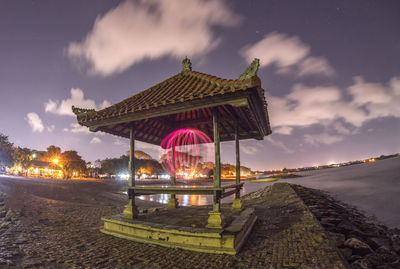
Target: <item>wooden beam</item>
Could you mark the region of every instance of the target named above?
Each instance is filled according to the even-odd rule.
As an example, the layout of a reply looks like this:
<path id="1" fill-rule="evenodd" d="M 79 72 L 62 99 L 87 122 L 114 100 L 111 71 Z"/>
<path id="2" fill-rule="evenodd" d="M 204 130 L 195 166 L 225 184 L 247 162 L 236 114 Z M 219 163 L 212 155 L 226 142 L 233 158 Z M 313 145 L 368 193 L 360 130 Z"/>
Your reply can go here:
<path id="1" fill-rule="evenodd" d="M 239 113 L 238 111 L 237 113 L 236 110 L 231 106 L 226 106 L 226 109 L 232 114 L 235 119 L 246 122 L 248 128 L 244 127 L 246 126 L 241 125 L 238 127 L 241 127 L 244 131 L 249 132 L 251 129 L 251 124 L 248 119 L 249 118 L 245 117 L 243 119 L 243 114 L 241 112 L 242 112 L 240 108 L 238 108 Z"/>
<path id="2" fill-rule="evenodd" d="M 147 110 L 139 111 L 117 117 L 107 119 L 99 120 L 95 122 L 85 122 L 85 126 L 89 126 L 91 131 L 96 131 L 100 127 L 113 124 L 118 124 L 127 122 L 138 121 L 143 119 L 152 118 L 173 114 L 204 108 L 209 108 L 216 107 L 222 105 L 226 105 L 235 104 L 244 101 L 247 105 L 247 97 L 249 93 L 246 91 L 240 91 L 242 92 L 237 92 L 227 95 L 219 96 L 219 95 L 211 97 L 189 101 L 182 103 L 177 103 L 173 105 L 163 106 Z"/>

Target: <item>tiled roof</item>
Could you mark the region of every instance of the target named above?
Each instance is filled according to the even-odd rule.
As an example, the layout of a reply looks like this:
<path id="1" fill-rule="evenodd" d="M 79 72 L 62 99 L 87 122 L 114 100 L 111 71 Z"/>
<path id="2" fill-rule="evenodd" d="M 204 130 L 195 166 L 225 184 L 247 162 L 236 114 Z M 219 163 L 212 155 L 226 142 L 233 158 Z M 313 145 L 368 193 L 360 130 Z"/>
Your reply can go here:
<path id="1" fill-rule="evenodd" d="M 147 110 L 178 103 L 181 103 L 197 99 L 201 99 L 212 96 L 222 95 L 257 87 L 261 90 L 261 80 L 255 75 L 249 78 L 233 80 L 219 78 L 214 76 L 190 70 L 185 70 L 154 86 L 122 101 L 104 109 L 97 111 L 90 109 L 80 109 L 73 106 L 73 111 L 78 117 L 78 122 L 83 123 L 90 121 L 95 121 L 117 117 L 131 113 Z M 260 96 L 265 103 L 264 93 L 260 91 Z"/>
<path id="2" fill-rule="evenodd" d="M 238 79 L 233 80 L 220 78 L 191 70 L 191 62 L 187 58 L 183 61 L 182 71 L 175 75 L 152 87 L 111 106 L 98 111 L 91 109 L 72 108 L 80 124 L 89 127 L 94 131 L 100 130 L 104 132 L 126 137 L 129 135 L 128 122 L 137 121 L 164 116 L 163 125 L 168 120 L 172 123 L 179 125 L 179 123 L 195 119 L 199 121 L 203 120 L 210 121 L 209 107 L 225 105 L 237 106 L 233 109 L 241 115 L 239 120 L 247 121 L 247 137 L 262 137 L 270 133 L 267 106 L 264 95 L 264 91 L 261 87 L 261 82 L 257 75 L 259 63 L 257 58 Z M 143 136 L 149 134 L 154 137 L 154 141 L 159 140 L 164 133 L 156 135 L 157 130 L 143 131 Z M 250 103 L 233 104 L 234 101 L 245 100 Z M 230 120 L 234 120 L 234 111 L 228 112 Z M 176 114 L 176 117 L 166 119 L 164 115 Z M 227 137 L 231 138 L 233 134 L 231 130 L 227 130 Z M 207 108 L 207 111 L 197 112 L 203 108 Z M 193 115 L 190 110 L 198 110 Z M 224 109 L 220 109 L 222 114 Z"/>

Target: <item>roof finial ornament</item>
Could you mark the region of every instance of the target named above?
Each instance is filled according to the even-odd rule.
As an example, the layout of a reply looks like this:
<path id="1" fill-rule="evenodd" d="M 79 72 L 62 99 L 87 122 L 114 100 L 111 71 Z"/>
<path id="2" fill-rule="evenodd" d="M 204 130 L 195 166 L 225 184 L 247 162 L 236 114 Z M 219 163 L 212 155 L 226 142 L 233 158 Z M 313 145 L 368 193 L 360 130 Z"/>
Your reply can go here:
<path id="1" fill-rule="evenodd" d="M 240 75 L 239 80 L 243 80 L 248 79 L 256 75 L 260 64 L 258 58 L 255 58 L 250 65 L 245 71 L 245 72 Z"/>
<path id="2" fill-rule="evenodd" d="M 76 115 L 84 114 L 90 112 L 95 112 L 95 109 L 86 109 L 80 108 L 73 106 L 72 107 L 72 112 Z"/>
<path id="3" fill-rule="evenodd" d="M 187 71 L 192 71 L 192 65 L 190 59 L 188 57 L 184 57 L 186 58 L 182 61 L 182 72 Z"/>

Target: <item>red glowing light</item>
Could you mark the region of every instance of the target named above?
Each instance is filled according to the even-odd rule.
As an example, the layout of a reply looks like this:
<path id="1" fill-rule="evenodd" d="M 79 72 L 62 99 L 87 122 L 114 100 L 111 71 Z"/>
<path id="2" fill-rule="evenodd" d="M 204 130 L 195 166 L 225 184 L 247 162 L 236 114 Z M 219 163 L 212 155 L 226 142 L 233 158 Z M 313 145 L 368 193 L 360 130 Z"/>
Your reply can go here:
<path id="1" fill-rule="evenodd" d="M 194 178 L 206 175 L 210 169 L 202 166 L 205 161 L 211 160 L 212 154 L 212 149 L 210 144 L 212 141 L 205 133 L 199 130 L 186 128 L 187 129 L 179 129 L 172 132 L 165 137 L 161 143 L 161 146 L 165 151 L 161 159 L 162 159 L 161 164 L 165 170 L 172 176 L 189 179 L 190 178 Z"/>

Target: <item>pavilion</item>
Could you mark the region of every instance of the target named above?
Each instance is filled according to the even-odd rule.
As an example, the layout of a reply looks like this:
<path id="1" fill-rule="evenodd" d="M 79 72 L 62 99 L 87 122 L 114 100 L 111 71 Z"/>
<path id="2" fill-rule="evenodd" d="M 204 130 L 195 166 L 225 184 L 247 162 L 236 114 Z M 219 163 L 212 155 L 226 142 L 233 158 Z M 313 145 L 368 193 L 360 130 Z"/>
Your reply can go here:
<path id="1" fill-rule="evenodd" d="M 77 117 L 79 124 L 87 127 L 94 132 L 99 131 L 130 139 L 130 175 L 128 191 L 129 202 L 124 211 L 124 219 L 136 219 L 139 213 L 135 203 L 135 196 L 162 193 L 172 194 L 168 206 L 174 208 L 178 206 L 175 194 L 200 194 L 213 195 L 213 208 L 209 215 L 206 227 L 210 229 L 223 229 L 223 217 L 221 213 L 221 199 L 230 195 L 236 194 L 232 207 L 236 210 L 241 210 L 240 191 L 243 185 L 240 181 L 240 163 L 239 140 L 246 139 L 254 139 L 261 140 L 271 132 L 264 91 L 261 86 L 261 81 L 257 75 L 259 60 L 255 59 L 240 77 L 234 80 L 224 79 L 198 72 L 192 70 L 190 59 L 185 58 L 182 63 L 182 71 L 177 74 L 150 88 L 111 106 L 98 111 L 93 109 L 71 108 Z M 168 188 L 135 186 L 135 169 L 134 158 L 135 140 L 152 144 L 159 145 L 165 136 L 180 128 L 192 128 L 200 130 L 212 138 L 214 144 L 215 160 L 213 186 L 193 189 L 189 188 L 182 189 L 177 185 L 173 174 L 171 178 L 171 184 Z M 220 141 L 234 141 L 236 146 L 236 183 L 226 186 L 221 186 Z"/>

